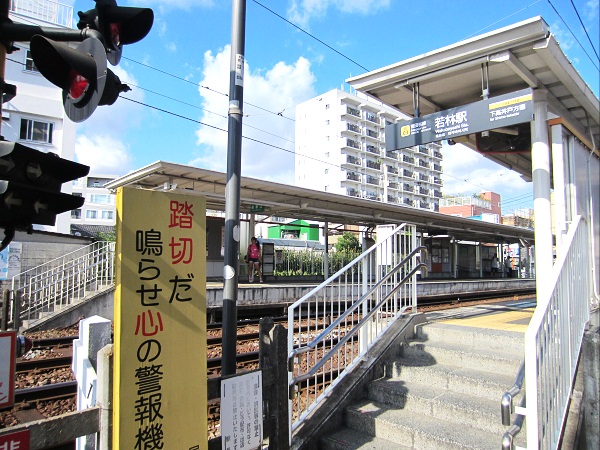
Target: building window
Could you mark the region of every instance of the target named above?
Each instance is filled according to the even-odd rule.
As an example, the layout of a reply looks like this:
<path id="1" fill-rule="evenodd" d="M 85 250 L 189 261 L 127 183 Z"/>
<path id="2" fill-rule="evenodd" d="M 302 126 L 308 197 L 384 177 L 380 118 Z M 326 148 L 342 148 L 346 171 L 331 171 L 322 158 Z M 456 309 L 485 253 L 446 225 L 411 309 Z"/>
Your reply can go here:
<path id="1" fill-rule="evenodd" d="M 102 211 L 102 219 L 108 220 L 112 220 L 114 215 L 113 211 Z"/>
<path id="2" fill-rule="evenodd" d="M 51 144 L 52 141 L 53 123 L 44 122 L 28 119 L 21 119 L 20 138 L 22 140 Z"/>
<path id="3" fill-rule="evenodd" d="M 111 196 L 107 194 L 92 194 L 90 197 L 90 201 L 91 203 L 100 204 L 111 204 Z"/>
<path id="4" fill-rule="evenodd" d="M 97 219 L 98 217 L 98 211 L 96 210 L 87 210 L 86 213 L 86 219 Z"/>
<path id="5" fill-rule="evenodd" d="M 25 66 L 25 70 L 27 71 L 38 72 L 39 74 L 39 71 L 35 65 L 31 55 L 31 51 L 27 49 L 26 53 Z"/>
<path id="6" fill-rule="evenodd" d="M 327 167 L 325 170 L 325 174 L 328 174 L 329 173 L 329 169 Z"/>
<path id="7" fill-rule="evenodd" d="M 71 210 L 71 218 L 74 219 L 81 219 L 81 209 Z"/>

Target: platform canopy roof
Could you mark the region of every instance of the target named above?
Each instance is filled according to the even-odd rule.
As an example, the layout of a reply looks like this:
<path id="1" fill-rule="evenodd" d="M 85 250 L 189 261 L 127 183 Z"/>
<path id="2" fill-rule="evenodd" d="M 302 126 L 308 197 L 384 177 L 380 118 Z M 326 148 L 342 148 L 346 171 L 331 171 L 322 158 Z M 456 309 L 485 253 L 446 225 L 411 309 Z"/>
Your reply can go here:
<path id="1" fill-rule="evenodd" d="M 258 215 L 282 217 L 348 225 L 369 226 L 409 223 L 418 225 L 419 229 L 432 235 L 449 235 L 461 240 L 488 242 L 517 242 L 522 239 L 533 244 L 534 232 L 530 229 L 496 224 L 446 215 L 416 208 L 313 190 L 257 179 L 242 177 L 240 181 L 240 212 L 250 214 L 253 210 L 265 208 Z M 158 161 L 112 181 L 104 186 L 112 190 L 125 186 L 144 188 L 154 190 L 176 190 L 183 193 L 191 191 L 202 194 L 206 197 L 208 210 L 225 211 L 226 174 L 199 168 L 166 162 Z"/>
<path id="2" fill-rule="evenodd" d="M 571 131 L 592 150 L 592 134 L 597 147 L 600 136 L 599 118 L 600 114 L 598 99 L 564 54 L 545 21 L 539 16 L 528 20 L 456 43 L 346 80 L 354 88 L 398 109 L 409 117 L 414 117 L 413 87 L 418 83 L 418 96 L 421 116 L 476 102 L 482 100 L 483 88 L 488 82 L 490 98 L 528 88 L 546 89 L 550 113 L 548 118 L 559 117 L 569 124 Z M 486 157 L 520 173 L 526 180 L 531 180 L 531 152 L 485 154 Z M 476 149 L 474 135 L 469 135 L 454 140 Z M 487 63 L 489 77 L 484 78 L 482 66 Z"/>

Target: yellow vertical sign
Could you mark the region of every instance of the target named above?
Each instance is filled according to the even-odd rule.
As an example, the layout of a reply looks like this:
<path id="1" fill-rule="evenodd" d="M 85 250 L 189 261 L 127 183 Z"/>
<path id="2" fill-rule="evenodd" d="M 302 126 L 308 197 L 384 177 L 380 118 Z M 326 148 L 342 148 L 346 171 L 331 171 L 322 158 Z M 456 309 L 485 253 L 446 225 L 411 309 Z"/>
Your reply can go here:
<path id="1" fill-rule="evenodd" d="M 207 449 L 206 293 L 206 225 L 204 197 L 119 187 L 117 198 L 117 276 L 114 317 L 115 333 L 113 414 L 113 448 L 122 450 L 183 449 Z"/>

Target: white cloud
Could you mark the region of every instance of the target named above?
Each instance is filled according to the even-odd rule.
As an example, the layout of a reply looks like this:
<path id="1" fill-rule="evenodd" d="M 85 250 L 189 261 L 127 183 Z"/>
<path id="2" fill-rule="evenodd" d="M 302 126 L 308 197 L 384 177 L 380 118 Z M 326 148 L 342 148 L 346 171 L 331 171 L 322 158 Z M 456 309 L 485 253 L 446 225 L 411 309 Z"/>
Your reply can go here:
<path id="1" fill-rule="evenodd" d="M 130 165 L 133 158 L 128 147 L 122 141 L 125 134 L 131 127 L 139 126 L 143 116 L 142 106 L 119 97 L 113 105 L 106 105 L 98 106 L 91 116 L 77 128 L 77 133 L 75 150 L 76 160 L 91 167 L 90 173 L 123 174 L 131 169 Z M 138 84 L 135 78 L 121 66 L 109 67 L 120 79 L 122 83 L 136 85 Z M 120 95 L 139 101 L 143 101 L 143 91 L 133 88 L 133 90 Z"/>
<path id="2" fill-rule="evenodd" d="M 470 196 L 471 194 L 489 190 L 502 195 L 502 201 L 507 207 L 503 209 L 503 213 L 510 213 L 514 209 L 532 202 L 533 185 L 523 180 L 517 172 L 509 170 L 472 150 L 460 144 L 451 146 L 445 145 L 442 150 L 443 154 L 443 173 L 442 178 L 444 182 L 443 193 L 449 195 L 457 195 L 461 194 Z"/>
<path id="3" fill-rule="evenodd" d="M 390 4 L 390 0 L 292 0 L 288 8 L 287 12 L 289 20 L 294 23 L 303 28 L 307 28 L 311 19 L 324 17 L 330 7 L 334 8 L 342 12 L 352 14 L 373 14 L 381 9 L 387 8 Z"/>
<path id="4" fill-rule="evenodd" d="M 315 95 L 314 86 L 316 80 L 310 70 L 310 62 L 301 57 L 291 65 L 280 61 L 268 70 L 257 70 L 253 73 L 246 62 L 244 76 L 244 112 L 242 134 L 249 139 L 242 139 L 242 175 L 292 184 L 294 179 L 294 129 L 295 105 Z M 199 120 L 219 129 L 203 126 L 196 132 L 201 152 L 190 164 L 201 167 L 225 172 L 227 167 L 227 147 L 228 135 L 225 131 L 228 127 L 228 98 L 214 91 L 225 93 L 229 91 L 229 64 L 230 47 L 227 46 L 215 55 L 210 52 L 205 53 L 205 67 L 200 86 L 209 86 L 214 92 L 200 87 L 199 91 L 203 100 L 202 107 L 217 114 L 205 112 Z M 264 111 L 281 112 L 284 117 Z M 259 105 L 261 109 L 249 105 Z"/>
<path id="5" fill-rule="evenodd" d="M 96 135 L 89 137 L 85 135 L 79 135 L 76 140 L 75 154 L 78 162 L 90 166 L 90 174 L 97 174 L 120 175 L 124 173 L 124 169 L 129 168 L 132 159 L 129 150 L 122 141 L 107 135 Z"/>

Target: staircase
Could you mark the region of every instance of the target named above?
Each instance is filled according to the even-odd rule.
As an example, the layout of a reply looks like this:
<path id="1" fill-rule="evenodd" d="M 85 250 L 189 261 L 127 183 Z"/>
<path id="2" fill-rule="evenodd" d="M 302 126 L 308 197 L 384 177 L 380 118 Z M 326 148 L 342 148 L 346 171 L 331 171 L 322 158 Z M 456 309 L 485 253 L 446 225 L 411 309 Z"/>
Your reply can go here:
<path id="1" fill-rule="evenodd" d="M 500 402 L 503 393 L 512 385 L 524 354 L 522 333 L 491 330 L 443 323 L 426 323 L 416 327 L 416 337 L 412 341 L 400 344 L 398 355 L 385 362 L 386 376 L 371 382 L 368 388 L 368 398 L 353 404 L 345 410 L 345 428 L 321 439 L 320 448 L 326 450 L 375 449 L 500 449 L 505 428 L 501 423 Z M 516 440 L 516 445 L 522 445 L 527 431 L 523 430 Z"/>

